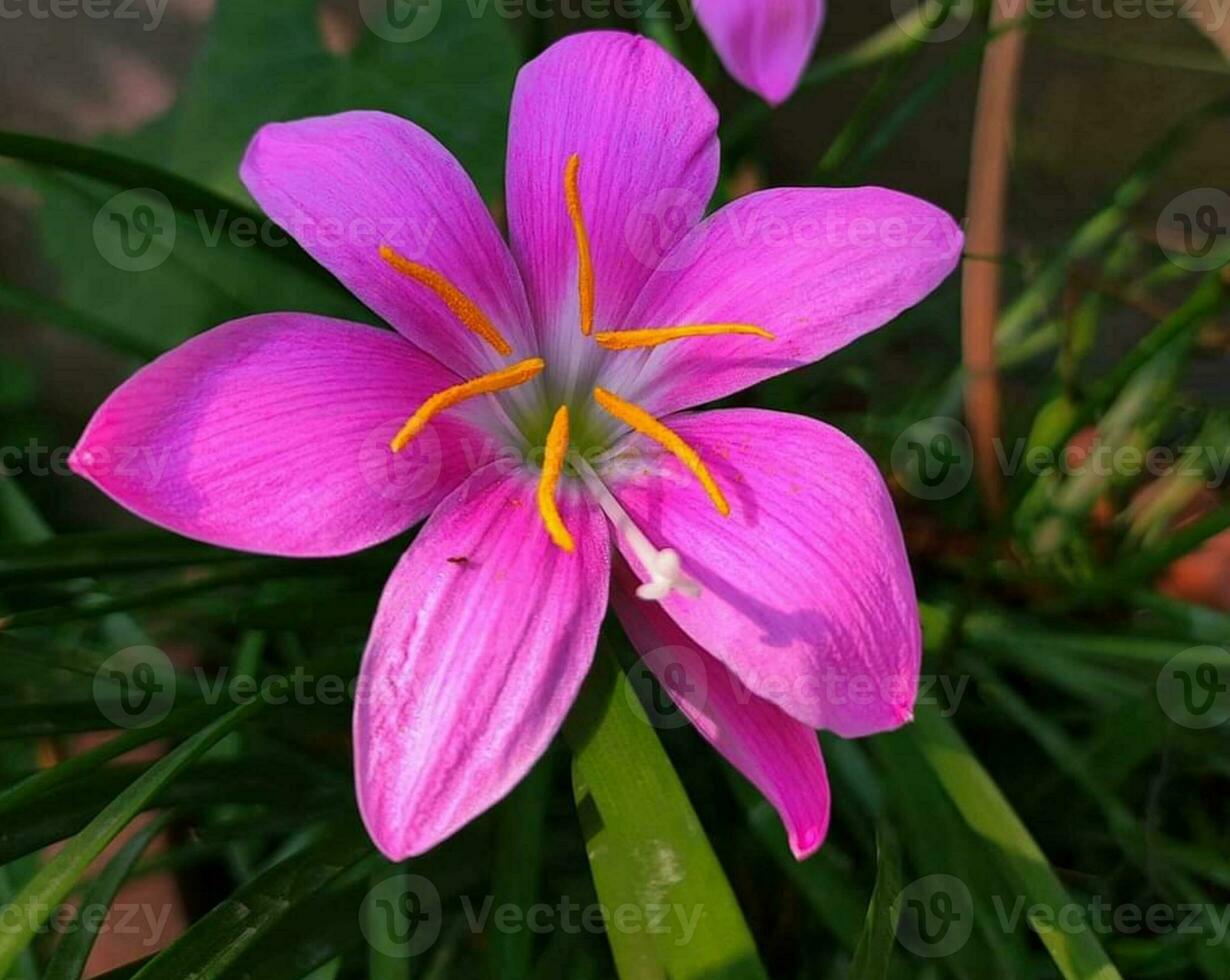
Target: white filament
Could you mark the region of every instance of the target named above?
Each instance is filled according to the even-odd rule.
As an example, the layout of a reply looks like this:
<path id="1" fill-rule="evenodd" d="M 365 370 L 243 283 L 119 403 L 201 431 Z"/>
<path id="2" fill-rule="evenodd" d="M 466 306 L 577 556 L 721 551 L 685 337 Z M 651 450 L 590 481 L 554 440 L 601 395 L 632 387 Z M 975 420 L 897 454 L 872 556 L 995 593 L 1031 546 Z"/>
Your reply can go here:
<path id="1" fill-rule="evenodd" d="M 572 460 L 582 480 L 612 524 L 623 537 L 651 577 L 649 582 L 641 584 L 636 591 L 638 597 L 645 600 L 661 601 L 674 591 L 692 598 L 700 597 L 701 591 L 699 584 L 682 570 L 681 558 L 675 549 L 658 549 L 652 544 L 614 497 L 588 462 L 576 455 Z"/>

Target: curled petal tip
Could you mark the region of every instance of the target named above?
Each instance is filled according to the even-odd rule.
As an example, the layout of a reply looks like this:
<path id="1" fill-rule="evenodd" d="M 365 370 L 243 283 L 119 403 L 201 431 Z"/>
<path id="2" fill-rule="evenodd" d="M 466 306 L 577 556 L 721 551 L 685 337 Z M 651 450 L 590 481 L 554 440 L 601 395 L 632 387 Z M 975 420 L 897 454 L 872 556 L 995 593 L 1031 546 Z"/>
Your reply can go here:
<path id="1" fill-rule="evenodd" d="M 802 862 L 816 853 L 823 843 L 827 835 L 827 825 L 819 825 L 803 828 L 798 828 L 789 835 L 789 845 L 792 853 L 797 861 Z"/>
<path id="2" fill-rule="evenodd" d="M 68 465 L 71 471 L 79 476 L 85 477 L 89 477 L 89 466 L 92 459 L 92 453 L 81 444 L 73 448 L 68 458 Z"/>

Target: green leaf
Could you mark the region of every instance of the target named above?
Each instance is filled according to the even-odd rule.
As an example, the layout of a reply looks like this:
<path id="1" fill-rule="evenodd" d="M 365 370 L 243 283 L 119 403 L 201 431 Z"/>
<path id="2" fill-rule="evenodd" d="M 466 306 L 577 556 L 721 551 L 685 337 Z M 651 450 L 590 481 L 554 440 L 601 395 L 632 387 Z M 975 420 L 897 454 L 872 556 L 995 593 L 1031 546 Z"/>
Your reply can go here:
<path id="1" fill-rule="evenodd" d="M 904 950 L 914 955 L 948 953 L 956 976 L 969 978 L 1030 976 L 1029 937 L 1007 932 L 1000 926 L 996 899 L 1017 889 L 988 856 L 984 844 L 970 832 L 965 820 L 925 761 L 911 727 L 870 740 L 890 802 L 885 814 L 905 843 L 905 853 L 913 880 L 895 900 L 897 934 Z M 938 920 L 914 920 L 907 920 L 903 913 L 911 908 L 911 900 L 923 899 L 926 906 L 936 893 L 931 884 L 939 884 L 956 916 L 947 916 L 948 929 L 937 929 Z M 929 935 L 914 926 L 926 926 Z"/>
<path id="2" fill-rule="evenodd" d="M 110 907 L 121 887 L 152 840 L 166 827 L 170 817 L 169 812 L 151 821 L 133 835 L 112 859 L 84 893 L 78 909 L 85 910 Z M 98 932 L 80 921 L 80 912 L 77 927 L 66 935 L 59 944 L 44 976 L 44 980 L 80 980 Z"/>
<path id="3" fill-rule="evenodd" d="M 277 764 L 278 757 L 249 756 L 241 763 L 211 759 L 200 762 L 143 804 L 142 810 L 157 806 L 210 807 L 222 804 L 257 804 L 276 808 L 287 799 L 296 799 L 295 820 L 283 822 L 302 826 L 339 808 L 353 809 L 353 790 L 347 781 L 323 781 L 320 776 L 301 767 Z M 137 763 L 118 763 L 98 767 L 17 810 L 0 816 L 0 864 L 73 835 L 87 826 L 112 800 L 154 768 Z M 274 717 L 290 710 L 280 706 Z M 240 824 L 239 831 L 248 830 L 247 824 Z"/>
<path id="4" fill-rule="evenodd" d="M 85 313 L 72 309 L 11 284 L 0 283 L 0 308 L 25 319 L 48 322 L 95 341 L 106 347 L 142 360 L 150 360 L 163 351 L 161 346 L 140 337 L 132 336 L 125 330 Z M 1 141 L 5 134 L 0 134 Z"/>
<path id="5" fill-rule="evenodd" d="M 536 901 L 543 855 L 546 816 L 555 756 L 549 752 L 513 792 L 498 812 L 493 880 L 495 907 L 508 906 L 526 909 Z M 528 930 L 507 931 L 497 930 L 490 935 L 491 974 L 505 980 L 519 980 L 531 976 L 533 933 Z"/>
<path id="6" fill-rule="evenodd" d="M 911 732 L 925 760 L 973 833 L 978 834 L 991 856 L 1026 898 L 1026 903 L 1057 910 L 1074 904 L 1027 828 L 953 726 L 932 707 L 920 706 Z M 1122 980 L 1121 975 L 1110 961 L 1092 930 L 1065 931 L 1050 925 L 1034 924 L 1054 963 L 1066 980 Z"/>
<path id="7" fill-rule="evenodd" d="M 680 781 L 612 653 L 601 646 L 590 675 L 564 729 L 574 753 L 573 776 L 574 792 L 598 897 L 613 915 L 606 928 L 620 978 L 723 979 L 766 977 L 745 920 Z M 621 925 L 620 913 L 634 918 L 639 925 Z M 651 917 L 657 915 L 658 932 L 647 928 Z"/>
<path id="8" fill-rule="evenodd" d="M 935 14 L 921 2 L 916 8 L 850 48 L 836 55 L 821 57 L 799 82 L 798 92 L 821 86 L 851 73 L 895 58 L 917 47 L 931 32 L 941 30 L 945 24 L 940 19 L 930 20 Z M 771 113 L 771 107 L 757 99 L 722 126 L 721 137 L 724 150 L 732 152 L 754 137 Z"/>
<path id="9" fill-rule="evenodd" d="M 1085 222 L 1065 243 L 1058 253 L 1031 277 L 1030 285 L 1004 310 L 997 328 L 996 343 L 1003 350 L 1010 349 L 1024 340 L 1029 329 L 1043 314 L 1068 281 L 1069 271 L 1074 262 L 1096 253 L 1118 236 L 1133 217 L 1136 207 L 1152 187 L 1154 180 L 1175 154 L 1200 132 L 1208 122 L 1230 113 L 1230 99 L 1222 98 L 1185 116 L 1148 150 L 1116 190 L 1110 203 Z"/>
<path id="10" fill-rule="evenodd" d="M 733 770 L 729 770 L 728 777 L 732 790 L 746 812 L 748 825 L 755 836 L 767 850 L 780 872 L 793 883 L 816 917 L 848 952 L 852 952 L 856 944 L 864 912 L 861 902 L 848 888 L 852 869 L 849 856 L 842 854 L 832 841 L 827 842 L 817 854 L 805 861 L 799 862 L 792 853 L 779 815 L 757 790 Z"/>
<path id="11" fill-rule="evenodd" d="M 34 799 L 66 784 L 81 776 L 95 771 L 105 763 L 150 742 L 193 730 L 210 716 L 219 713 L 216 707 L 203 703 L 189 706 L 146 728 L 134 729 L 121 733 L 93 748 L 70 756 L 58 765 L 40 770 L 23 780 L 0 791 L 0 816 L 19 807 L 27 805 Z"/>
<path id="12" fill-rule="evenodd" d="M 11 969 L 6 980 L 40 980 L 40 971 L 32 949 L 23 950 L 17 962 Z M 9 909 L 12 905 L 12 901 L 17 890 L 14 883 L 14 866 L 0 867 L 0 908 Z M 27 864 L 34 859 L 27 859 Z"/>
<path id="13" fill-rule="evenodd" d="M 894 904 L 902 889 L 900 848 L 890 827 L 883 823 L 877 833 L 877 875 L 875 888 L 866 915 L 863 931 L 856 949 L 849 980 L 887 980 L 896 942 L 895 931 Z"/>
<path id="14" fill-rule="evenodd" d="M 359 922 L 359 908 L 368 889 L 365 881 L 343 886 L 336 884 L 299 904 L 293 917 L 284 917 L 277 927 L 269 931 L 234 964 L 229 975 L 245 978 L 283 978 L 316 976 L 312 971 L 320 969 L 327 978 L 329 967 L 342 955 L 360 948 L 364 941 Z"/>
<path id="15" fill-rule="evenodd" d="M 286 261 L 299 250 L 255 212 L 237 174 L 241 158 L 254 133 L 265 123 L 356 109 L 388 111 L 411 119 L 442 140 L 488 193 L 498 189 L 503 167 L 505 118 L 518 58 L 514 36 L 496 10 L 476 14 L 467 3 L 445 2 L 438 25 L 424 37 L 404 43 L 388 42 L 365 28 L 355 49 L 339 55 L 325 49 L 317 25 L 315 0 L 221 0 L 211 20 L 208 39 L 176 105 L 168 115 L 135 135 L 107 140 L 106 148 L 133 161 L 110 172 L 44 182 L 43 245 L 48 257 L 62 272 L 62 303 L 124 327 L 137 340 L 165 350 L 196 333 L 235 317 L 268 311 L 300 310 L 374 323 L 372 316 L 329 276 L 308 262 Z M 155 198 L 148 201 L 166 258 L 153 268 L 129 272 L 118 254 L 120 229 L 135 217 L 136 200 L 122 199 L 103 210 L 117 192 L 147 187 L 163 193 L 172 206 L 162 217 Z M 163 169 L 208 190 L 214 200 L 200 205 L 167 184 Z M 140 168 L 156 160 L 158 175 Z"/>
<path id="16" fill-rule="evenodd" d="M 0 932 L 0 976 L 5 975 L 45 922 L 52 909 L 69 895 L 91 863 L 140 811 L 148 805 L 164 788 L 214 744 L 252 714 L 261 704 L 255 701 L 239 707 L 202 729 L 156 763 L 117 796 L 76 836 L 45 865 L 14 899 L 13 905 L 22 911 L 17 926 Z"/>
<path id="17" fill-rule="evenodd" d="M 995 27 L 965 43 L 960 50 L 893 101 L 892 105 L 877 117 L 875 130 L 869 132 L 854 156 L 850 159 L 846 174 L 861 175 L 922 110 L 936 99 L 963 73 L 977 68 L 987 45 L 1005 33 L 1019 29 L 1026 29 L 1035 22 L 1028 20 L 1000 22 Z"/>
<path id="18" fill-rule="evenodd" d="M 0 479 L 0 538 L 6 545 L 6 549 L 16 544 L 28 545 L 47 540 L 52 536 L 52 531 L 38 511 L 14 481 L 10 479 Z"/>
<path id="19" fill-rule="evenodd" d="M 380 898 L 361 902 L 359 914 L 365 918 L 364 925 L 365 935 L 384 936 L 390 929 L 385 923 L 384 912 L 389 903 L 395 903 L 407 895 L 400 886 L 399 875 L 404 873 L 405 864 L 391 866 L 377 867 L 369 879 L 372 893 L 378 893 Z M 381 942 L 368 942 L 367 971 L 368 980 L 409 980 L 411 973 L 411 957 L 397 954 L 404 953 L 405 949 L 388 950 Z"/>
<path id="20" fill-rule="evenodd" d="M 186 977 L 205 980 L 221 976 L 238 958 L 276 925 L 294 912 L 303 902 L 319 893 L 341 875 L 371 854 L 371 846 L 359 828 L 333 826 L 327 830 L 322 840 L 282 861 L 244 885 L 194 925 L 170 947 L 141 969 L 137 976 L 141 980 L 182 980 Z"/>
<path id="21" fill-rule="evenodd" d="M 251 560 L 249 556 L 202 544 L 159 531 L 107 532 L 56 537 L 18 547 L 8 547 L 0 561 L 0 585 L 71 579 L 82 577 L 224 561 Z"/>
<path id="22" fill-rule="evenodd" d="M 404 43 L 382 39 L 373 31 L 363 28 L 358 44 L 348 53 L 333 53 L 325 49 L 315 19 L 316 5 L 308 0 L 266 0 L 260 4 L 222 0 L 213 18 L 209 39 L 172 114 L 132 138 L 132 145 L 155 152 L 172 169 L 232 197 L 247 199 L 238 176 L 239 160 L 256 130 L 267 122 L 356 109 L 389 111 L 414 121 L 447 145 L 486 192 L 498 190 L 503 172 L 504 128 L 514 76 L 521 58 L 506 18 L 489 8 L 484 12 L 463 3 L 443 3 L 436 26 L 422 37 Z"/>
<path id="23" fill-rule="evenodd" d="M 216 218 L 246 218 L 258 222 L 261 214 L 213 190 L 159 166 L 103 149 L 33 135 L 0 131 L 0 155 L 25 163 L 53 169 L 117 187 L 146 187 L 161 193 L 174 209 L 188 216 L 199 214 L 211 225 Z M 311 261 L 293 246 L 278 254 L 283 257 L 296 256 L 296 261 Z M 265 242 L 257 240 L 256 247 L 267 247 Z"/>

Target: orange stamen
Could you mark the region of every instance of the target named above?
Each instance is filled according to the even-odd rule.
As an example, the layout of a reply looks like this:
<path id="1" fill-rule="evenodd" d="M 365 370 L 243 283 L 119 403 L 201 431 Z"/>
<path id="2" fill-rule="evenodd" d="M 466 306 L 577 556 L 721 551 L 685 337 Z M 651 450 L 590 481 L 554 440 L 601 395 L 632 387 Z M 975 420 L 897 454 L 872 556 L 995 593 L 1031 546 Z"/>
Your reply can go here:
<path id="1" fill-rule="evenodd" d="M 489 344 L 502 356 L 508 356 L 513 350 L 498 330 L 476 304 L 443 275 L 433 269 L 405 258 L 387 245 L 381 245 L 379 251 L 380 257 L 395 270 L 428 287 L 443 301 L 449 310 L 462 324 Z"/>
<path id="2" fill-rule="evenodd" d="M 568 448 L 569 436 L 569 419 L 567 406 L 561 406 L 554 417 L 546 442 L 543 465 L 537 491 L 537 504 L 547 531 L 553 542 L 566 552 L 572 552 L 575 546 L 574 539 L 562 521 L 556 503 L 555 496 Z"/>
<path id="3" fill-rule="evenodd" d="M 777 338 L 771 333 L 755 325 L 732 323 L 717 323 L 601 332 L 593 336 L 599 345 L 609 350 L 618 351 L 639 348 L 650 348 L 679 339 L 725 335 L 754 335 L 770 341 Z"/>
<path id="4" fill-rule="evenodd" d="M 575 153 L 568 158 L 565 173 L 565 194 L 567 207 L 572 223 L 578 251 L 578 279 L 580 298 L 581 327 L 583 335 L 589 336 L 593 330 L 595 301 L 595 285 L 590 240 L 586 229 L 579 190 L 579 155 Z"/>
<path id="5" fill-rule="evenodd" d="M 729 504 L 697 452 L 678 435 L 639 406 L 623 400 L 598 386 L 594 391 L 594 398 L 603 409 L 619 420 L 658 443 L 674 455 L 695 475 L 721 515 L 728 516 L 730 512 Z"/>
<path id="6" fill-rule="evenodd" d="M 505 368 L 448 388 L 433 395 L 414 413 L 390 443 L 391 450 L 398 452 L 417 436 L 434 416 L 470 398 L 511 388 L 529 381 L 544 369 L 545 363 L 541 358 L 531 358 Z"/>

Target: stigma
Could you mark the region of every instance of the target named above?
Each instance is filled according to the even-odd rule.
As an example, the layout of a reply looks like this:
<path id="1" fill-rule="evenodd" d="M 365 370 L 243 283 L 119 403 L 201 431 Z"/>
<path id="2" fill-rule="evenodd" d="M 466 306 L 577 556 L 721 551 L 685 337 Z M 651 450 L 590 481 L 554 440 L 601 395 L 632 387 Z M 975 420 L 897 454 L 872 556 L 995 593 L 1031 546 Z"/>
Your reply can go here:
<path id="1" fill-rule="evenodd" d="M 659 549 L 653 545 L 611 493 L 593 468 L 582 458 L 576 457 L 574 463 L 577 472 L 588 490 L 618 533 L 622 536 L 650 578 L 636 589 L 637 596 L 643 600 L 662 601 L 675 592 L 690 598 L 701 596 L 701 586 L 683 571 L 681 555 L 672 548 Z"/>

